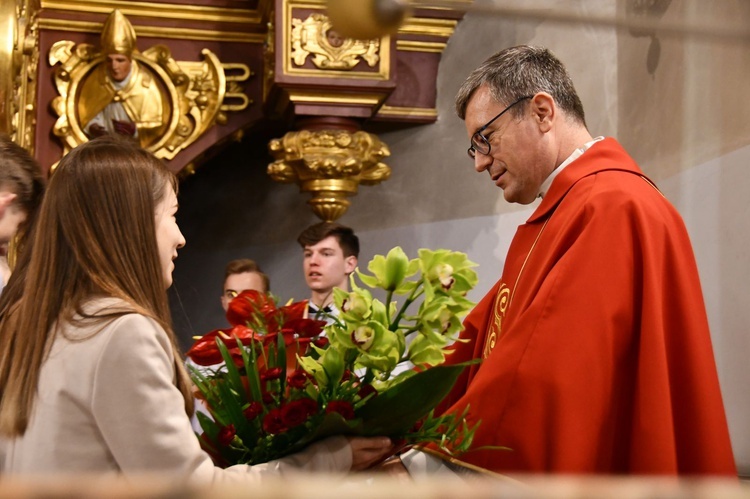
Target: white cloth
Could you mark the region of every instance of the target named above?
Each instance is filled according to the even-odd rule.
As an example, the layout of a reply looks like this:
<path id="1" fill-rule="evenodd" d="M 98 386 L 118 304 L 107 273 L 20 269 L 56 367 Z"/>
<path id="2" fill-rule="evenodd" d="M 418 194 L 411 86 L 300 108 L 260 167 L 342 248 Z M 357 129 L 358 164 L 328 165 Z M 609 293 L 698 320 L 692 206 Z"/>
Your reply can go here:
<path id="1" fill-rule="evenodd" d="M 604 139 L 604 136 L 599 136 L 584 144 L 582 147 L 578 148 L 555 169 L 550 174 L 545 180 L 540 187 L 540 190 L 537 197 L 543 198 L 557 175 L 568 165 L 578 158 L 595 143 Z"/>

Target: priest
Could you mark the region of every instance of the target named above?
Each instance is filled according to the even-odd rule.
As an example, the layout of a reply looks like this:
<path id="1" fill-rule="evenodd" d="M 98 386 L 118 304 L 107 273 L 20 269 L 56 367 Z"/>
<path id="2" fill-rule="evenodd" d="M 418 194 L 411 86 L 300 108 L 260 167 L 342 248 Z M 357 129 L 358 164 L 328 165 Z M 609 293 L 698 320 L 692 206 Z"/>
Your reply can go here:
<path id="1" fill-rule="evenodd" d="M 472 451 L 462 457 L 468 463 L 499 472 L 532 472 L 596 474 L 736 475 L 699 278 L 689 238 L 680 215 L 614 138 L 592 137 L 587 129 L 582 104 L 562 63 L 545 48 L 522 46 L 499 51 L 471 73 L 457 94 L 456 107 L 470 138 L 468 154 L 477 173 L 486 172 L 508 202 L 526 204 L 542 198 L 532 216 L 518 229 L 510 247 L 501 278 L 467 318 L 462 342 L 457 342 L 449 363 L 481 358 L 483 363 L 468 368 L 441 409 L 459 413 L 468 405 L 470 423 L 480 422 Z"/>

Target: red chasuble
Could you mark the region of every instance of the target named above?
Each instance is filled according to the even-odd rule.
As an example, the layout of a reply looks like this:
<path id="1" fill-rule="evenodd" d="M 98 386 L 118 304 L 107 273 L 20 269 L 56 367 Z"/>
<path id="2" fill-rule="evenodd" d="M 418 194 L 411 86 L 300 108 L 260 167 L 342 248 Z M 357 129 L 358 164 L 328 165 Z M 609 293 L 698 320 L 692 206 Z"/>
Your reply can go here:
<path id="1" fill-rule="evenodd" d="M 614 139 L 604 139 L 560 172 L 534 214 L 518 230 L 510 247 L 502 277 L 465 320 L 462 336 L 470 342 L 457 344 L 449 363 L 483 357 L 482 364 L 468 368 L 442 407 L 454 413 L 469 404 L 471 423 L 481 420 L 474 446 L 507 446 L 513 450 L 480 450 L 467 453 L 460 459 L 494 471 L 580 473 L 687 474 L 736 474 L 698 273 L 688 236 L 681 217 Z"/>

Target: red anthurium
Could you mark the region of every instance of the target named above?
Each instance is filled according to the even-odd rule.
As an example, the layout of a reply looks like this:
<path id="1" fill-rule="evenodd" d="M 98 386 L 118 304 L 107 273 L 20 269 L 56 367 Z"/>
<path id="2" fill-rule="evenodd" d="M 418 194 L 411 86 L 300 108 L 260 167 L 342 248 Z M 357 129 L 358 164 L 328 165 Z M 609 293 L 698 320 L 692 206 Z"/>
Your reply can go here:
<path id="1" fill-rule="evenodd" d="M 230 303 L 226 315 L 228 321 L 233 325 L 241 325 L 245 326 L 253 323 L 253 317 L 259 314 L 263 315 L 270 331 L 272 330 L 272 323 L 275 324 L 275 317 L 278 312 L 276 305 L 270 295 L 253 290 L 245 290 L 238 294 Z"/>
<path id="2" fill-rule="evenodd" d="M 287 319 L 282 326 L 282 331 L 284 334 L 295 333 L 300 337 L 310 338 L 319 335 L 327 324 L 326 321 L 301 318 L 297 318 L 293 319 Z"/>
<path id="3" fill-rule="evenodd" d="M 240 351 L 237 344 L 237 337 L 242 345 L 249 345 L 261 338 L 252 330 L 244 325 L 236 326 L 231 329 L 220 329 L 208 333 L 195 342 L 191 349 L 187 352 L 187 356 L 194 362 L 199 365 L 206 366 L 222 363 L 223 359 L 216 343 L 217 336 L 223 341 L 238 366 L 242 364 L 242 359 Z"/>
<path id="4" fill-rule="evenodd" d="M 293 303 L 289 305 L 284 306 L 279 309 L 285 319 L 286 322 L 297 319 L 301 319 L 305 317 L 305 314 L 308 308 L 308 303 L 307 299 L 302 301 Z"/>

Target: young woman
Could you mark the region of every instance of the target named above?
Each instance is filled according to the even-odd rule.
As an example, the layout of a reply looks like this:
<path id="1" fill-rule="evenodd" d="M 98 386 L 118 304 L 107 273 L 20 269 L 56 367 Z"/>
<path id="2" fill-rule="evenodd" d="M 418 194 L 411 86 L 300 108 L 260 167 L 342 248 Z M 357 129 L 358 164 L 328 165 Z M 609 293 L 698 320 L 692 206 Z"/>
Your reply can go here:
<path id="1" fill-rule="evenodd" d="M 315 444 L 298 454 L 259 466 L 233 466 L 224 470 L 214 467 L 209 456 L 202 451 L 191 427 L 192 400 L 191 387 L 172 329 L 165 290 L 172 282 L 173 261 L 185 241 L 175 221 L 177 180 L 154 156 L 130 143 L 103 136 L 77 148 L 63 158 L 50 181 L 33 234 L 32 252 L 21 261 L 0 304 L 0 473 L 161 472 L 204 482 L 223 480 L 253 480 L 267 474 L 294 470 L 339 471 L 362 469 L 382 458 L 392 448 L 388 438 L 331 438 Z"/>

